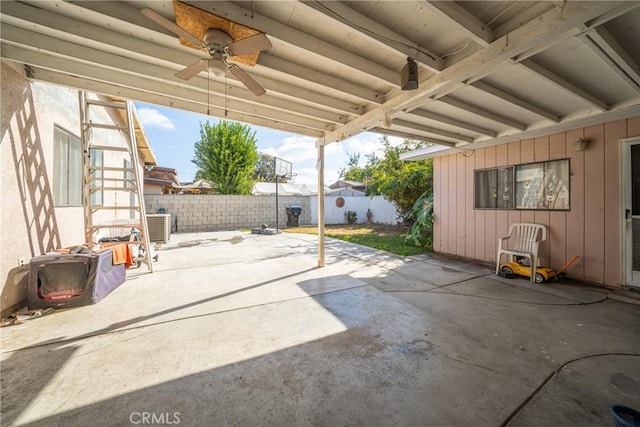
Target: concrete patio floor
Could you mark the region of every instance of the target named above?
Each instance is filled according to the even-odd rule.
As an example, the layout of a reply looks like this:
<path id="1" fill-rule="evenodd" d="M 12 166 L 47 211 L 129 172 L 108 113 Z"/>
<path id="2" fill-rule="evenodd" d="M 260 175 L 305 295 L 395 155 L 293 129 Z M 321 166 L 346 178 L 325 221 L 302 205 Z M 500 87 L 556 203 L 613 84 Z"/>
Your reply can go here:
<path id="1" fill-rule="evenodd" d="M 532 285 L 525 279 L 499 279 L 490 268 L 435 255 L 403 258 L 356 245 L 327 239 L 327 268 L 316 268 L 316 237 L 286 233 L 274 237 L 235 232 L 175 234 L 161 250 L 154 274 L 147 274 L 146 267 L 128 272 L 128 281 L 96 305 L 61 311 L 2 330 L 1 425 L 84 426 L 160 425 L 211 426 L 348 426 L 614 426 L 608 406 L 615 403 L 640 409 L 640 306 L 610 299 L 605 291 L 578 284 L 551 283 Z"/>

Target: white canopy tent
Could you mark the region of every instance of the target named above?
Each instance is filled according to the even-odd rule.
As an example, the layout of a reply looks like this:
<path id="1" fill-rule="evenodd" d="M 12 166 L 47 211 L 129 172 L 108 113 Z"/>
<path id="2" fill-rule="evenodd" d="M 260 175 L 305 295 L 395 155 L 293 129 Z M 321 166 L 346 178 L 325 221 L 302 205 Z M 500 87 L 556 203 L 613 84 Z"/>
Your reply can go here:
<path id="1" fill-rule="evenodd" d="M 282 196 L 293 195 L 302 196 L 313 195 L 317 195 L 317 189 L 315 186 L 304 184 L 277 183 L 277 187 L 278 194 Z M 254 184 L 252 191 L 252 195 L 271 195 L 276 194 L 276 183 L 260 182 Z"/>

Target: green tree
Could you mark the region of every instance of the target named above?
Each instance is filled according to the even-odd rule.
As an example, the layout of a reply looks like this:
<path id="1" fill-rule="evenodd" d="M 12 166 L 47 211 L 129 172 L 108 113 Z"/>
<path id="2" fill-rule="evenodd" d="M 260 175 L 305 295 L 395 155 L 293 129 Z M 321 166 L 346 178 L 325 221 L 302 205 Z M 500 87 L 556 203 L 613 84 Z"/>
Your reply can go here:
<path id="1" fill-rule="evenodd" d="M 359 166 L 360 158 L 360 153 L 349 154 L 347 151 L 348 160 L 346 167 L 339 170 L 339 175 L 340 179 L 352 181 L 364 182 L 364 167 Z"/>
<path id="2" fill-rule="evenodd" d="M 431 159 L 412 162 L 405 162 L 400 159 L 400 153 L 410 151 L 423 146 L 424 144 L 417 142 L 406 140 L 398 146 L 392 146 L 387 137 L 383 137 L 381 141 L 384 145 L 384 157 L 372 159 L 371 170 L 371 177 L 368 189 L 368 195 L 382 195 L 396 204 L 397 212 L 402 221 L 408 224 L 412 224 L 412 210 L 414 205 L 423 193 L 432 193 L 433 173 Z"/>
<path id="3" fill-rule="evenodd" d="M 360 166 L 360 153 L 348 154 L 349 159 L 345 168 L 341 168 L 339 171 L 339 177 L 344 180 L 355 181 L 368 184 L 377 165 L 380 160 L 373 152 L 365 156 L 367 160 L 365 166 Z"/>
<path id="4" fill-rule="evenodd" d="M 249 126 L 234 122 L 230 122 L 222 120 L 216 124 L 200 123 L 200 140 L 195 143 L 193 163 L 198 167 L 197 177 L 206 179 L 212 182 L 218 193 L 223 194 L 250 194 L 253 183 L 253 177 L 254 169 L 259 157 L 257 151 L 255 133 Z"/>
<path id="5" fill-rule="evenodd" d="M 259 158 L 255 165 L 254 172 L 253 176 L 256 181 L 263 182 L 274 182 L 274 156 L 264 153 L 259 153 Z M 283 183 L 289 182 L 286 177 L 278 177 L 278 182 Z"/>

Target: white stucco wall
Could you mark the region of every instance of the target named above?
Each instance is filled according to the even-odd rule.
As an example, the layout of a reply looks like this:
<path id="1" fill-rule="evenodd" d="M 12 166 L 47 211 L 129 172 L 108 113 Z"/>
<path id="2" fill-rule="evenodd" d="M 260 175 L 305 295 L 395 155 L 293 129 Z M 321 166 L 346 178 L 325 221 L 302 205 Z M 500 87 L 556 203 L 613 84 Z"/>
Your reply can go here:
<path id="1" fill-rule="evenodd" d="M 2 208 L 0 212 L 0 238 L 2 242 L 2 255 L 0 259 L 0 275 L 2 287 L 2 305 L 3 311 L 25 299 L 28 264 L 20 268 L 18 260 L 23 259 L 28 263 L 32 257 L 67 243 L 83 240 L 82 222 L 83 216 L 81 208 L 54 208 L 52 192 L 53 180 L 53 148 L 54 128 L 55 124 L 79 136 L 77 93 L 73 90 L 39 83 L 30 84 L 26 77 L 2 62 L 1 77 L 2 97 L 1 101 L 0 190 L 2 197 Z"/>
<path id="2" fill-rule="evenodd" d="M 82 207 L 53 207 L 53 151 L 54 129 L 56 125 L 79 137 L 80 129 L 78 90 L 39 82 L 29 82 L 22 70 L 2 61 L 1 69 L 0 188 L 2 207 L 0 211 L 0 239 L 2 246 L 0 261 L 0 284 L 2 288 L 1 306 L 4 315 L 6 310 L 26 299 L 26 284 L 29 260 L 33 257 L 60 247 L 84 243 L 84 219 Z M 116 131 L 95 133 L 96 139 L 101 145 L 123 145 L 122 135 Z M 105 166 L 112 165 L 122 166 L 124 153 L 106 152 L 104 158 Z M 105 194 L 105 203 L 113 203 L 118 196 L 118 205 L 129 205 L 129 192 L 116 195 Z M 99 107 L 94 114 L 94 120 L 106 120 L 102 123 L 114 123 L 114 115 Z M 102 213 L 97 217 L 105 219 L 114 218 L 116 214 L 112 211 Z M 120 217 L 128 217 L 129 209 L 117 212 Z M 24 259 L 26 266 L 19 267 L 18 259 Z"/>
<path id="3" fill-rule="evenodd" d="M 397 218 L 396 208 L 394 204 L 388 201 L 383 196 L 366 197 L 358 196 L 325 196 L 325 224 L 346 224 L 345 211 L 355 211 L 357 215 L 357 223 L 367 223 L 367 210 L 371 210 L 372 216 L 372 222 L 383 224 L 397 224 Z M 310 196 L 311 220 L 311 224 L 317 224 L 318 220 L 317 214 L 318 210 L 317 208 L 318 204 L 317 196 Z M 336 200 L 341 197 L 345 202 L 343 207 L 337 207 Z"/>

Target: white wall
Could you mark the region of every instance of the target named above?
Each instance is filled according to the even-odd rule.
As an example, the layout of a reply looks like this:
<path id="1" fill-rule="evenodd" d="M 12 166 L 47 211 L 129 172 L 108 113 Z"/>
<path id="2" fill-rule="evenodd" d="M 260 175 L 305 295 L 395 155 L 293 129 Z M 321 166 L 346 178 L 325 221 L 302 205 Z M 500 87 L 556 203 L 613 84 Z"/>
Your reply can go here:
<path id="1" fill-rule="evenodd" d="M 233 195 L 183 195 L 179 194 L 161 195 L 145 194 L 145 204 L 148 213 L 156 213 L 160 207 L 173 217 L 178 216 L 178 232 L 191 232 L 229 230 L 259 227 L 263 222 L 274 228 L 275 224 L 275 196 Z M 326 197 L 325 209 L 326 215 L 326 224 L 346 224 L 344 213 L 348 210 L 356 211 L 359 223 L 366 223 L 367 218 L 366 213 L 369 208 L 373 215 L 372 221 L 376 223 L 396 224 L 395 206 L 381 196 L 371 197 L 343 197 L 345 204 L 343 208 L 338 208 L 335 204 L 336 197 Z M 317 196 L 280 196 L 278 212 L 280 228 L 285 228 L 287 223 L 286 206 L 302 206 L 302 213 L 299 219 L 299 225 L 317 225 Z"/>
<path id="2" fill-rule="evenodd" d="M 83 241 L 83 213 L 80 207 L 53 207 L 53 142 L 55 124 L 79 136 L 79 116 L 77 92 L 70 89 L 39 83 L 32 83 L 17 71 L 3 62 L 1 66 L 1 104 L 2 118 L 0 152 L 0 191 L 2 195 L 2 208 L 0 212 L 0 240 L 3 244 L 0 259 L 0 277 L 2 288 L 1 308 L 3 316 L 26 298 L 26 288 L 28 276 L 28 262 L 32 257 L 72 242 Z M 19 266 L 18 259 L 23 259 L 26 263 L 23 267 Z"/>
<path id="3" fill-rule="evenodd" d="M 58 248 L 84 243 L 84 216 L 82 206 L 58 207 L 53 206 L 54 153 L 53 146 L 55 126 L 59 126 L 74 135 L 80 137 L 80 124 L 78 90 L 39 82 L 32 82 L 25 77 L 22 68 L 2 62 L 1 67 L 0 190 L 2 201 L 0 212 L 0 240 L 2 244 L 0 263 L 1 308 L 3 315 L 26 299 L 26 287 L 29 260 L 33 257 Z M 96 132 L 97 142 L 101 145 L 123 145 L 123 140 L 120 132 L 112 131 L 109 135 L 105 132 Z M 99 106 L 93 117 L 98 123 L 118 123 L 117 118 Z M 107 152 L 104 157 L 105 166 L 122 166 L 124 153 Z M 117 202 L 120 206 L 129 204 L 129 193 L 118 194 L 104 195 L 105 203 Z M 114 211 L 103 212 L 103 220 L 115 217 Z M 121 210 L 119 215 L 128 217 L 130 210 Z M 26 265 L 19 268 L 18 259 L 24 259 Z"/>
<path id="4" fill-rule="evenodd" d="M 371 209 L 372 217 L 372 222 L 384 224 L 397 224 L 397 215 L 395 205 L 381 196 L 368 197 L 356 196 L 351 197 L 347 196 L 325 196 L 325 224 L 346 224 L 345 211 L 355 211 L 357 215 L 357 223 L 367 223 L 367 210 Z M 311 224 L 318 224 L 318 203 L 317 196 L 310 196 Z M 336 204 L 336 200 L 340 197 L 345 201 L 344 206 L 340 208 Z"/>

